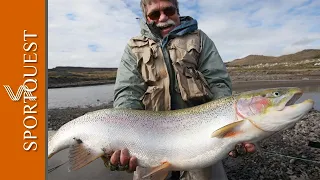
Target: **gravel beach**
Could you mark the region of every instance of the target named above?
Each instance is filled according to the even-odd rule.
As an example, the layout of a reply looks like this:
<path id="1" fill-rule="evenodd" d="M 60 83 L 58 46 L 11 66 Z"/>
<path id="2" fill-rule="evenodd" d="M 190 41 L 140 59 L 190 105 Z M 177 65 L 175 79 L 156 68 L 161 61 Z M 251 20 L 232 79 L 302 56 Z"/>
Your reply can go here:
<path id="1" fill-rule="evenodd" d="M 320 180 L 320 149 L 313 148 L 308 146 L 308 141 L 313 141 L 320 142 L 320 111 L 313 109 L 312 111 L 293 127 L 282 132 L 278 133 L 263 141 L 259 145 L 260 149 L 256 153 L 248 155 L 244 157 L 233 158 L 229 157 L 224 160 L 225 169 L 230 180 L 282 179 L 283 180 Z M 53 109 L 48 109 L 48 130 L 56 130 L 67 122 L 88 112 L 104 108 L 108 108 L 112 107 L 111 103 L 110 103 L 95 107 L 77 108 Z M 234 88 L 236 91 L 247 90 L 246 87 L 251 87 L 252 89 L 263 88 L 262 83 L 253 83 L 249 86 L 244 83 L 235 83 Z M 300 160 L 283 156 L 283 155 L 301 158 L 306 160 Z M 298 82 L 291 85 L 301 85 L 306 82 L 301 83 Z M 310 85 L 314 85 L 315 82 L 310 82 Z M 283 85 L 276 83 L 277 87 Z"/>

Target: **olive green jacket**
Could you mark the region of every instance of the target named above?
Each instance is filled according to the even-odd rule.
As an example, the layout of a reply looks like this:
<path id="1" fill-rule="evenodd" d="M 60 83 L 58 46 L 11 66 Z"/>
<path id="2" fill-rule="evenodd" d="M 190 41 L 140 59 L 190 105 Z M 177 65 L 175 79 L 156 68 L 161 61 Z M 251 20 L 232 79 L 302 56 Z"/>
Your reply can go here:
<path id="1" fill-rule="evenodd" d="M 141 99 L 146 91 L 147 90 L 147 86 L 143 79 L 139 70 L 136 58 L 128 44 L 123 54 L 118 68 L 114 92 L 114 108 L 145 109 Z M 198 70 L 203 74 L 208 84 L 213 95 L 210 100 L 213 100 L 224 96 L 228 96 L 232 94 L 231 80 L 224 64 L 213 41 L 202 31 L 200 31 L 201 44 L 202 48 L 199 58 Z M 172 67 L 170 58 L 166 48 L 169 38 L 174 38 L 174 36 L 182 36 L 185 34 L 198 29 L 197 25 L 197 21 L 188 16 L 186 17 L 180 17 L 181 21 L 181 25 L 175 28 L 166 38 L 162 38 L 157 35 L 157 33 L 151 33 L 152 26 L 146 24 L 144 20 L 141 20 L 140 24 L 141 28 L 141 35 L 150 38 L 159 43 L 161 43 L 165 62 L 170 79 L 171 105 L 172 109 L 179 109 L 193 106 L 198 104 L 191 102 L 185 102 L 182 98 L 179 92 L 178 85 L 175 73 Z"/>

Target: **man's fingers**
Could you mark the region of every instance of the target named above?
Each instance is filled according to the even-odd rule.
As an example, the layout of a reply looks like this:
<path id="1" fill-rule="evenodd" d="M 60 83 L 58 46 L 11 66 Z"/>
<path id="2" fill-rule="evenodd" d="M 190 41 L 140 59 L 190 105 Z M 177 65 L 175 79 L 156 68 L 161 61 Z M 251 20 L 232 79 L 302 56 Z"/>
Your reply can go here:
<path id="1" fill-rule="evenodd" d="M 130 157 L 129 152 L 127 149 L 123 149 L 121 152 L 120 159 L 120 164 L 123 166 L 127 165 L 129 162 Z"/>
<path id="2" fill-rule="evenodd" d="M 235 149 L 238 155 L 245 155 L 247 153 L 247 149 L 245 147 L 243 143 L 239 143 L 241 144 L 237 144 L 235 147 Z"/>
<path id="3" fill-rule="evenodd" d="M 129 170 L 127 171 L 131 172 L 135 171 L 137 166 L 137 158 L 135 157 L 131 157 L 129 163 Z"/>
<path id="4" fill-rule="evenodd" d="M 245 147 L 247 152 L 250 153 L 256 152 L 255 151 L 256 149 L 254 144 L 249 143 L 245 143 L 244 146 Z"/>
<path id="5" fill-rule="evenodd" d="M 236 145 L 234 150 L 230 151 L 228 155 L 231 157 L 235 158 L 242 155 L 246 155 L 248 153 L 252 153 L 256 151 L 255 145 L 251 143 L 240 143 Z"/>
<path id="6" fill-rule="evenodd" d="M 238 156 L 236 151 L 234 150 L 229 152 L 229 156 L 235 158 Z"/>
<path id="7" fill-rule="evenodd" d="M 120 162 L 120 155 L 121 151 L 120 150 L 116 150 L 118 151 L 115 151 L 112 155 L 110 159 L 110 163 L 114 165 L 118 165 Z"/>
<path id="8" fill-rule="evenodd" d="M 110 158 L 110 163 L 107 163 L 110 167 L 111 170 L 113 171 L 117 170 L 118 171 L 123 171 L 127 170 L 128 172 L 132 172 L 136 170 L 137 162 L 137 158 L 135 157 L 130 158 L 129 151 L 126 149 L 122 149 L 124 150 L 118 150 L 113 153 Z M 105 164 L 106 166 L 106 164 L 108 157 L 102 157 L 103 161 L 104 159 Z"/>

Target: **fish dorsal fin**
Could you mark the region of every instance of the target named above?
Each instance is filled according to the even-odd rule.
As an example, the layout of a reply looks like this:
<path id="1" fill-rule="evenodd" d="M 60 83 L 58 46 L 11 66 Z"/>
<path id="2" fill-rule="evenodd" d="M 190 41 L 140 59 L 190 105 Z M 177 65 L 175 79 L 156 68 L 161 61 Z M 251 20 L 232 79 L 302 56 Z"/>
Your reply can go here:
<path id="1" fill-rule="evenodd" d="M 146 168 L 143 173 L 146 175 L 141 174 L 142 178 L 142 179 L 151 180 L 164 180 L 168 174 L 170 166 L 171 166 L 170 163 L 166 162 L 164 162 L 164 163 L 156 167 L 150 168 Z"/>
<path id="2" fill-rule="evenodd" d="M 70 164 L 69 171 L 77 170 L 85 166 L 103 155 L 105 155 L 104 154 L 103 150 L 95 149 L 90 148 L 89 146 L 84 143 L 79 139 L 74 139 L 75 141 L 75 143 L 70 147 L 69 152 L 69 166 Z"/>
<path id="3" fill-rule="evenodd" d="M 234 122 L 232 123 L 222 127 L 218 129 L 211 134 L 211 137 L 224 138 L 229 137 L 233 137 L 237 135 L 242 133 L 242 130 L 241 132 L 240 128 L 243 124 L 246 121 L 242 120 L 240 121 Z"/>

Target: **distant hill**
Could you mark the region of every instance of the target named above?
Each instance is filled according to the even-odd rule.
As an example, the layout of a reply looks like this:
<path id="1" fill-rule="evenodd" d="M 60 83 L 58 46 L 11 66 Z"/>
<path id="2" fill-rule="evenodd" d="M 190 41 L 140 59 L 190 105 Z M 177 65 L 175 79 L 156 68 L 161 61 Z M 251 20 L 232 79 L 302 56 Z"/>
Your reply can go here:
<path id="1" fill-rule="evenodd" d="M 284 55 L 276 57 L 272 56 L 254 55 L 250 55 L 240 59 L 236 59 L 230 62 L 226 63 L 227 66 L 241 66 L 254 65 L 262 63 L 273 63 L 290 62 L 303 61 L 301 60 L 311 59 L 320 58 L 320 49 L 308 49 L 292 54 Z"/>
<path id="2" fill-rule="evenodd" d="M 117 69 L 118 68 L 104 68 L 84 67 L 61 66 L 56 67 L 51 69 L 48 69 L 48 87 L 51 88 L 66 87 L 83 86 L 96 85 L 114 83 L 116 77 Z"/>
<path id="3" fill-rule="evenodd" d="M 57 67 L 50 69 L 48 69 L 49 72 L 56 71 L 67 71 L 78 72 L 82 72 L 99 71 L 117 71 L 117 68 L 102 68 L 88 67 L 84 67 L 68 66 L 57 66 Z"/>

